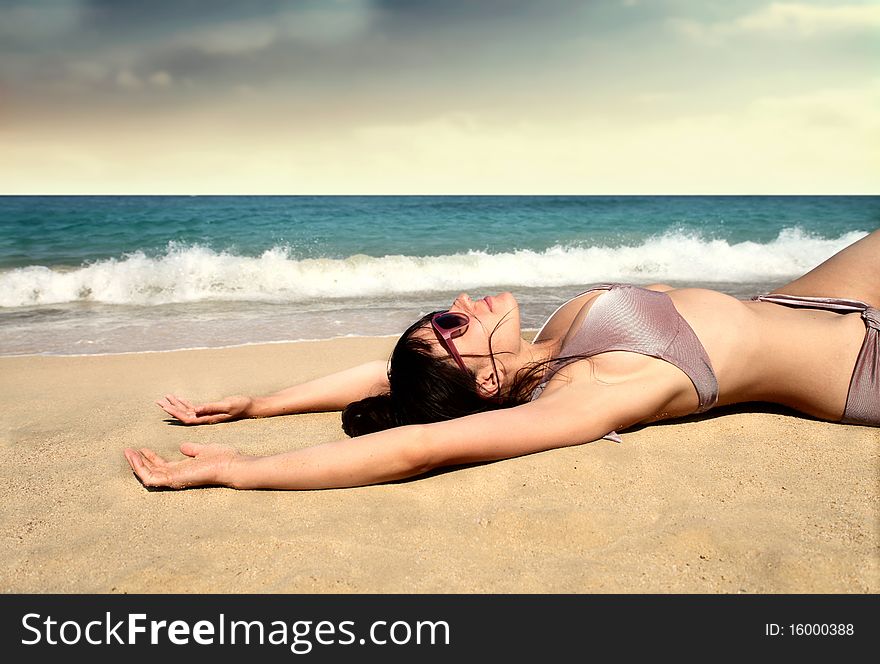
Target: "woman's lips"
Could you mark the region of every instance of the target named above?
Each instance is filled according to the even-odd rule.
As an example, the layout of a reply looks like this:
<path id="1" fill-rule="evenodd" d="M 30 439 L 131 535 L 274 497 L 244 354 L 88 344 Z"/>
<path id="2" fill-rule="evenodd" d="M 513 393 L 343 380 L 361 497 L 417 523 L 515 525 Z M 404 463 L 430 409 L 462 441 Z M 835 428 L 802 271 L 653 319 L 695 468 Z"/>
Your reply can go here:
<path id="1" fill-rule="evenodd" d="M 494 311 L 492 303 L 492 299 L 491 296 L 487 296 L 483 298 L 485 302 L 491 312 L 495 312 Z"/>

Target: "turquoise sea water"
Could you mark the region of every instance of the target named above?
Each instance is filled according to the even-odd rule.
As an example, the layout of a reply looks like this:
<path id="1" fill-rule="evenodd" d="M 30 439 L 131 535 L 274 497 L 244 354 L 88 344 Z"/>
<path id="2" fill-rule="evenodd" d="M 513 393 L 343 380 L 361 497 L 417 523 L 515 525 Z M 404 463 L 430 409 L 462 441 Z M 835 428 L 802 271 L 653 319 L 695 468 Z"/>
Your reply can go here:
<path id="1" fill-rule="evenodd" d="M 608 280 L 706 286 L 746 298 L 807 271 L 880 224 L 880 197 L 734 196 L 523 196 L 519 197 L 423 196 L 338 197 L 214 196 L 17 197 L 0 197 L 0 354 L 125 352 L 340 336 L 400 333 L 420 313 L 446 306 L 461 289 L 476 296 L 511 289 L 521 302 L 524 325 L 536 328 L 555 307 L 586 284 Z"/>

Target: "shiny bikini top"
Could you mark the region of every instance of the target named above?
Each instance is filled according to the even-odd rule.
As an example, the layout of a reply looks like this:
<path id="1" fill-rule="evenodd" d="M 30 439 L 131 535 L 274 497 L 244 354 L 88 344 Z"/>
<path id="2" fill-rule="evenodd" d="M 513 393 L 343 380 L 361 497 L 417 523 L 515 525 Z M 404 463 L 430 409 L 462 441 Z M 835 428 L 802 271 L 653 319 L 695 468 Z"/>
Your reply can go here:
<path id="1" fill-rule="evenodd" d="M 562 346 L 559 353 L 561 359 L 551 364 L 547 377 L 531 394 L 532 401 L 539 396 L 552 376 L 565 366 L 580 359 L 611 351 L 629 351 L 664 360 L 679 368 L 690 378 L 697 392 L 699 405 L 695 412 L 700 413 L 712 408 L 718 400 L 718 382 L 707 353 L 691 327 L 678 312 L 668 294 L 626 284 L 599 284 L 578 295 L 598 290 L 607 290 L 594 300 L 581 326 Z M 608 437 L 619 442 L 619 437 L 612 432 Z M 582 356 L 568 359 L 565 356 Z"/>

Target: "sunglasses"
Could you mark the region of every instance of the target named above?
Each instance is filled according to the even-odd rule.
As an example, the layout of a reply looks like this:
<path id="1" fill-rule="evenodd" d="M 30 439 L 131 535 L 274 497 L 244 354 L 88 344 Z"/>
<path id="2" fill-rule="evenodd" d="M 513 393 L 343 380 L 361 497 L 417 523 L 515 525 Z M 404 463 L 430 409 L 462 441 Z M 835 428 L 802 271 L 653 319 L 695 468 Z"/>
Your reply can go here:
<path id="1" fill-rule="evenodd" d="M 434 314 L 431 319 L 431 325 L 435 332 L 440 338 L 442 344 L 455 360 L 460 368 L 467 373 L 470 373 L 455 346 L 452 340 L 465 334 L 469 325 L 469 316 L 463 313 L 447 311 L 442 311 Z"/>

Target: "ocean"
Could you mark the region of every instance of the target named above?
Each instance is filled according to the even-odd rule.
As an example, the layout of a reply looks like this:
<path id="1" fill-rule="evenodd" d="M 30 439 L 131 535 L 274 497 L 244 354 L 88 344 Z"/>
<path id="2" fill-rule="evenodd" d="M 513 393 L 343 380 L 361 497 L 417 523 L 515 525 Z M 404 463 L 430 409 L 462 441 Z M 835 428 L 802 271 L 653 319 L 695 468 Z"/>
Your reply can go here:
<path id="1" fill-rule="evenodd" d="M 510 289 L 520 302 L 523 328 L 537 328 L 558 305 L 593 282 L 616 281 L 709 287 L 744 299 L 794 279 L 880 225 L 880 196 L 4 196 L 0 198 L 0 355 L 144 352 L 324 338 L 399 334 L 422 313 L 446 307 L 461 290 L 475 297 Z"/>

